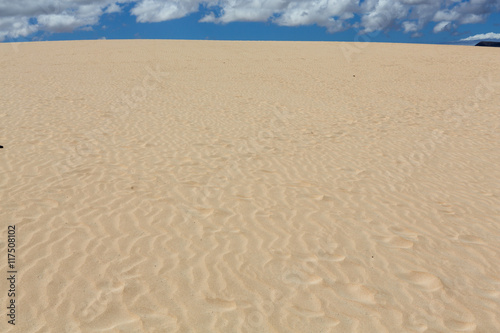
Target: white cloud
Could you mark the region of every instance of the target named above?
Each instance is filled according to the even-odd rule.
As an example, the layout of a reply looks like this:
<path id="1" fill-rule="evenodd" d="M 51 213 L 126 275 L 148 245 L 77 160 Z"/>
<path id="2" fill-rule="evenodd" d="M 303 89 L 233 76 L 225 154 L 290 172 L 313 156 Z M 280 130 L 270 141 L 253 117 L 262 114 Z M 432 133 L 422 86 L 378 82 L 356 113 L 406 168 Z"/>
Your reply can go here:
<path id="1" fill-rule="evenodd" d="M 70 32 L 79 27 L 85 26 L 96 23 L 95 20 L 99 17 L 91 17 L 87 19 L 73 15 L 62 13 L 64 14 L 59 14 L 41 15 L 37 18 L 38 20 L 38 26 L 40 30 L 45 30 L 51 32 Z"/>
<path id="2" fill-rule="evenodd" d="M 408 14 L 409 6 L 399 1 L 383 0 L 371 1 L 369 0 L 364 2 L 364 14 L 361 22 L 363 27 L 363 31 L 368 33 L 376 31 L 386 30 L 395 25 L 396 20 L 405 18 Z"/>
<path id="3" fill-rule="evenodd" d="M 272 14 L 279 14 L 273 21 L 279 25 L 290 26 L 308 25 L 315 24 L 325 27 L 331 32 L 335 32 L 345 29 L 343 22 L 352 17 L 357 8 L 357 1 L 350 0 L 324 1 L 315 1 L 316 6 L 311 6 L 311 1 L 288 1 L 288 5 L 274 10 Z M 287 3 L 284 1 L 279 1 L 280 4 Z M 269 12 L 272 8 L 268 8 Z"/>
<path id="4" fill-rule="evenodd" d="M 191 1 L 189 0 L 185 1 L 177 0 L 169 1 L 147 0 L 142 0 L 137 3 L 130 13 L 137 17 L 137 21 L 142 23 L 149 22 L 160 22 L 180 18 L 188 15 L 198 10 L 198 7 L 201 1 Z"/>
<path id="5" fill-rule="evenodd" d="M 17 38 L 27 36 L 37 31 L 38 29 L 29 24 L 29 19 L 26 17 L 0 17 L 0 41 L 6 38 Z"/>
<path id="6" fill-rule="evenodd" d="M 130 14 L 136 16 L 136 20 L 141 23 L 166 21 L 181 18 L 199 11 L 200 7 L 206 8 L 201 22 L 224 23 L 239 21 L 265 22 L 269 21 L 281 26 L 295 26 L 315 24 L 324 27 L 331 33 L 351 28 L 355 28 L 362 32 L 367 33 L 395 29 L 417 36 L 427 24 L 434 24 L 433 32 L 437 33 L 456 29 L 459 25 L 483 22 L 491 13 L 500 11 L 500 0 L 317 0 L 140 0 L 0 0 L 0 41 L 9 38 L 16 38 L 30 35 L 38 31 L 59 32 L 88 27 L 98 24 L 100 17 L 104 14 L 121 12 L 123 8 L 122 4 L 132 3 Z"/>
<path id="7" fill-rule="evenodd" d="M 418 31 L 418 26 L 416 22 L 415 22 L 406 21 L 402 23 L 402 27 L 403 27 L 405 33 L 414 32 Z"/>
<path id="8" fill-rule="evenodd" d="M 488 40 L 500 40 L 500 33 L 488 32 L 490 33 L 479 34 L 468 37 L 460 40 L 461 41 L 469 41 Z"/>
<path id="9" fill-rule="evenodd" d="M 456 27 L 455 26 L 451 21 L 443 21 L 441 22 L 440 22 L 434 26 L 433 31 L 434 33 L 438 33 L 444 31 L 449 31 Z"/>
<path id="10" fill-rule="evenodd" d="M 84 1 L 78 0 L 18 0 L 14 1 L 8 0 L 0 0 L 0 41 L 10 38 L 16 38 L 28 36 L 39 31 L 56 32 L 69 32 L 80 28 L 89 29 L 94 25 L 98 23 L 106 8 L 111 8 L 113 11 L 113 5 L 118 1 L 108 0 L 88 0 Z"/>
<path id="11" fill-rule="evenodd" d="M 121 12 L 121 7 L 116 3 L 112 3 L 106 8 L 105 13 L 109 14 L 113 13 L 117 13 Z"/>

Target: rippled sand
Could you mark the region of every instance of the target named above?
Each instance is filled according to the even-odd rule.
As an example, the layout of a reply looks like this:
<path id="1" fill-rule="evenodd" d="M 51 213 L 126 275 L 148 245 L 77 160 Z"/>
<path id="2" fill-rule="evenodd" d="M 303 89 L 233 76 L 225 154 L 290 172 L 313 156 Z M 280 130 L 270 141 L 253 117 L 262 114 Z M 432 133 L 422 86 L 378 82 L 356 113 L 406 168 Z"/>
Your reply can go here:
<path id="1" fill-rule="evenodd" d="M 0 175 L 1 270 L 7 275 L 7 225 L 17 225 L 17 326 L 7 325 L 7 279 L 1 278 L 0 293 L 3 307 L 0 332 L 400 332 L 500 331 L 500 58 L 498 50 L 460 46 L 335 43 L 172 41 L 82 41 L 0 44 Z"/>

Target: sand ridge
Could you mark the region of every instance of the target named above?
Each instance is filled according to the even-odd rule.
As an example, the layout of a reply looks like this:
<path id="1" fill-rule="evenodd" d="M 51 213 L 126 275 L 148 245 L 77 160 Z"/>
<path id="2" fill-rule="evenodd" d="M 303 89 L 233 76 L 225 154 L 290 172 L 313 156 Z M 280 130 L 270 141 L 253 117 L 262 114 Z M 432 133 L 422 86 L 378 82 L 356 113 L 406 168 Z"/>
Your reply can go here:
<path id="1" fill-rule="evenodd" d="M 500 253 L 500 130 L 500 78 L 498 50 L 458 46 L 291 42 L 143 41 L 94 41 L 0 44 L 1 73 L 0 178 L 1 193 L 0 218 L 4 235 L 8 225 L 17 225 L 19 272 L 18 322 L 15 328 L 2 319 L 0 331 L 13 332 L 349 332 L 500 331 L 500 285 L 498 260 Z M 2 304 L 6 304 L 7 281 L 2 279 L 0 292 Z M 3 238 L 0 248 L 6 254 L 7 244 Z M 7 261 L 1 260 L 2 273 L 7 270 Z"/>

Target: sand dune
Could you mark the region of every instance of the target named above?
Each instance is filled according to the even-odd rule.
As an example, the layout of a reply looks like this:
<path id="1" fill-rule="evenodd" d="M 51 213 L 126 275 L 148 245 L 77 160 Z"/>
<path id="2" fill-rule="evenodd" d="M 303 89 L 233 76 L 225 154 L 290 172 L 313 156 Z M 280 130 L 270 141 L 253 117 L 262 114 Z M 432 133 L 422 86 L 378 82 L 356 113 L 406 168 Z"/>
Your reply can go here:
<path id="1" fill-rule="evenodd" d="M 457 46 L 284 42 L 143 41 L 80 41 L 1 44 L 0 117 L 0 169 L 2 238 L 0 245 L 6 259 L 8 225 L 16 225 L 17 313 L 15 327 L 7 323 L 8 281 L 2 277 L 0 293 L 4 308 L 0 328 L 4 332 L 500 332 L 500 111 L 500 57 L 497 49 Z M 0 266 L 7 276 L 7 259 L 2 260 Z"/>

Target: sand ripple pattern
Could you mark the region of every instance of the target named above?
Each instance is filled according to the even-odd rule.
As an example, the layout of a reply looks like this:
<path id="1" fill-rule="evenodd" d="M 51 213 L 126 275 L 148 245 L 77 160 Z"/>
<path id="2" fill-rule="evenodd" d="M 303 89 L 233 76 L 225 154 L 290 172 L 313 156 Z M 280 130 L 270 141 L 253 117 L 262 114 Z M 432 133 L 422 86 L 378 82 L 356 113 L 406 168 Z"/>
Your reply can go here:
<path id="1" fill-rule="evenodd" d="M 1 332 L 496 332 L 500 331 L 500 170 L 499 129 L 500 74 L 489 69 L 500 68 L 499 55 L 483 48 L 377 44 L 367 47 L 349 63 L 336 43 L 278 43 L 151 41 L 92 41 L 20 44 L 16 52 L 8 45 L 0 45 L 3 62 L 0 101 L 0 145 L 1 226 L 18 225 L 20 285 L 18 325 L 14 328 L 1 319 Z M 479 101 L 479 112 L 455 114 L 452 122 L 445 110 L 469 103 L 482 78 L 496 83 L 488 97 Z M 0 284 L 4 306 L 6 280 Z M 2 254 L 8 245 L 3 237 L 0 243 Z"/>

